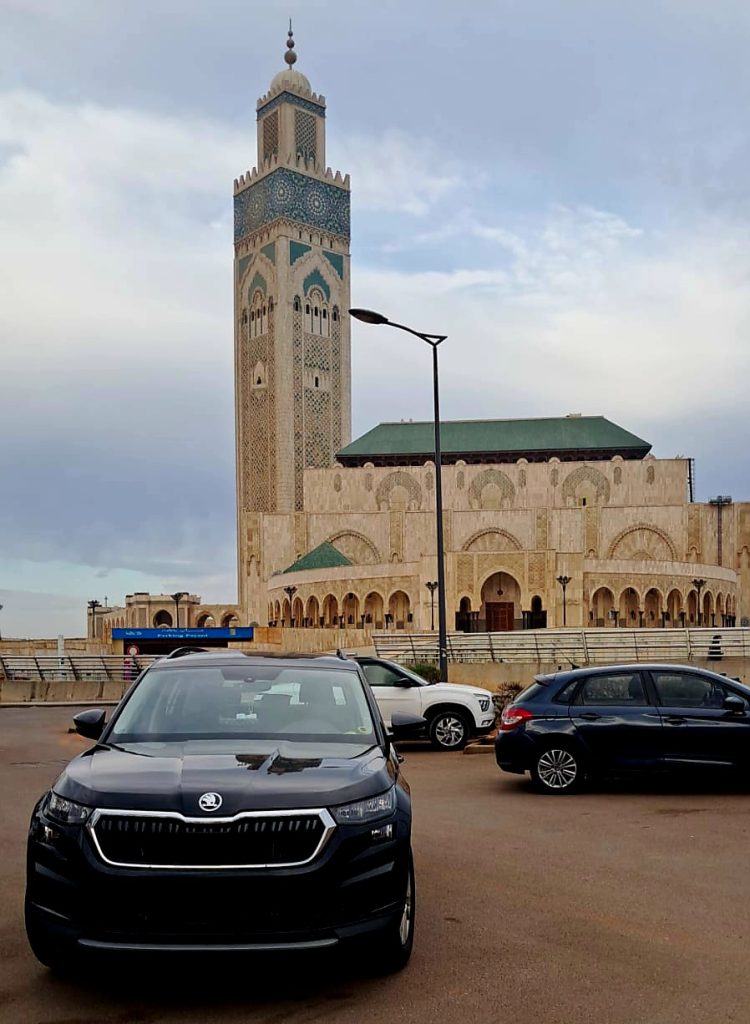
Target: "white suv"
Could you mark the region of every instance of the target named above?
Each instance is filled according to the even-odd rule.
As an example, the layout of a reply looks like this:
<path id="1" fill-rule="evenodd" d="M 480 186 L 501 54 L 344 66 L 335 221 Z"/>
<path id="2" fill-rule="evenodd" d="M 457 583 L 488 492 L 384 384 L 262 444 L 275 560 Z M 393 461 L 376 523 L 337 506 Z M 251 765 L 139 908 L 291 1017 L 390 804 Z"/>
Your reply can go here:
<path id="1" fill-rule="evenodd" d="M 462 748 L 471 737 L 489 732 L 495 724 L 495 710 L 491 692 L 477 687 L 444 683 L 427 683 L 424 679 L 400 664 L 372 657 L 357 657 L 356 661 L 360 664 L 380 708 L 386 726 L 390 726 L 393 711 L 404 712 L 424 717 L 427 722 L 427 735 L 435 747 L 442 750 L 457 750 Z"/>

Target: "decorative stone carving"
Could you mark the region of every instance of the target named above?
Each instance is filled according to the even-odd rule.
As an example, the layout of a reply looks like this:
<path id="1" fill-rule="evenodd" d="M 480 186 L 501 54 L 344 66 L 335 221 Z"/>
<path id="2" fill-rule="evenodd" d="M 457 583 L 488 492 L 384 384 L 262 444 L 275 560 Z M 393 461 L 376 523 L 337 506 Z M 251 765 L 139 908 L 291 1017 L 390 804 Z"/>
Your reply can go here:
<path id="1" fill-rule="evenodd" d="M 599 509 L 594 506 L 587 506 L 585 510 L 585 548 L 587 557 L 596 557 L 599 549 Z"/>
<path id="2" fill-rule="evenodd" d="M 536 549 L 545 550 L 549 547 L 548 540 L 548 517 L 547 508 L 537 509 L 536 518 Z"/>
<path id="3" fill-rule="evenodd" d="M 515 487 L 507 475 L 498 469 L 487 469 L 477 475 L 472 481 L 469 488 L 469 503 L 471 508 L 476 509 L 483 508 L 500 507 L 502 503 L 511 502 L 515 496 Z M 498 498 L 497 504 L 489 500 L 489 495 L 484 494 L 487 489 L 491 491 L 493 496 Z"/>
<path id="4" fill-rule="evenodd" d="M 649 465 L 646 472 L 646 480 L 649 485 L 654 483 L 655 477 L 655 468 L 653 465 Z"/>
<path id="5" fill-rule="evenodd" d="M 647 523 L 640 523 L 621 531 L 610 544 L 608 552 L 608 558 L 615 559 L 641 559 L 657 561 L 677 561 L 677 555 L 675 546 L 668 534 L 659 528 Z"/>
<path id="6" fill-rule="evenodd" d="M 688 535 L 687 542 L 688 550 L 694 550 L 697 556 L 701 549 L 701 509 L 699 505 L 693 504 L 687 505 L 687 531 Z"/>
<path id="7" fill-rule="evenodd" d="M 418 481 L 410 474 L 400 470 L 388 474 L 379 484 L 376 491 L 376 504 L 380 511 L 386 510 L 390 507 L 392 494 L 397 488 L 406 493 L 406 510 L 411 511 L 419 510 L 422 505 L 422 491 Z"/>
<path id="8" fill-rule="evenodd" d="M 342 487 L 342 479 L 341 474 L 336 473 L 334 477 L 333 485 L 334 489 L 337 493 L 341 491 Z"/>
<path id="9" fill-rule="evenodd" d="M 458 490 L 462 490 L 465 485 L 465 474 L 463 470 L 458 470 L 456 477 L 456 485 Z"/>
<path id="10" fill-rule="evenodd" d="M 389 519 L 389 533 L 390 561 L 403 561 L 404 528 L 403 513 L 397 512 L 391 512 Z"/>
<path id="11" fill-rule="evenodd" d="M 562 497 L 564 501 L 577 500 L 577 492 L 581 485 L 588 483 L 594 490 L 598 501 L 604 503 L 610 502 L 610 485 L 606 476 L 600 471 L 592 467 L 582 466 L 570 473 L 565 479 L 562 486 Z"/>
<path id="12" fill-rule="evenodd" d="M 622 466 L 615 466 L 613 473 L 613 477 L 615 485 L 621 485 L 622 481 Z"/>
<path id="13" fill-rule="evenodd" d="M 529 588 L 532 590 L 544 590 L 546 583 L 546 556 L 544 552 L 534 552 L 529 555 L 528 566 L 528 576 Z"/>
<path id="14" fill-rule="evenodd" d="M 456 556 L 456 587 L 459 592 L 473 594 L 474 590 L 474 558 L 470 555 L 460 554 Z"/>
<path id="15" fill-rule="evenodd" d="M 517 551 L 522 549 L 522 544 L 514 535 L 507 531 L 499 528 L 487 528 L 473 533 L 462 546 L 462 551 Z"/>
<path id="16" fill-rule="evenodd" d="M 353 531 L 345 530 L 331 536 L 326 540 L 356 565 L 367 564 L 378 564 L 383 561 L 380 553 L 374 543 L 363 534 Z"/>

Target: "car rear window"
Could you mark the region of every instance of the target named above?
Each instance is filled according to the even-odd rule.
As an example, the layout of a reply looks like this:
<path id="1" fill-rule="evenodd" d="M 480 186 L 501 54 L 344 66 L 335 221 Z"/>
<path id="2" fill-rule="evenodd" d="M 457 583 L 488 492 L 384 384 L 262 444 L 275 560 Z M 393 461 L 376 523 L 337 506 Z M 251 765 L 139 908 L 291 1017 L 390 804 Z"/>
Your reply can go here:
<path id="1" fill-rule="evenodd" d="M 528 686 L 514 699 L 514 703 L 529 701 L 536 699 L 541 693 L 548 693 L 548 686 L 547 682 L 542 683 L 535 680 Z"/>

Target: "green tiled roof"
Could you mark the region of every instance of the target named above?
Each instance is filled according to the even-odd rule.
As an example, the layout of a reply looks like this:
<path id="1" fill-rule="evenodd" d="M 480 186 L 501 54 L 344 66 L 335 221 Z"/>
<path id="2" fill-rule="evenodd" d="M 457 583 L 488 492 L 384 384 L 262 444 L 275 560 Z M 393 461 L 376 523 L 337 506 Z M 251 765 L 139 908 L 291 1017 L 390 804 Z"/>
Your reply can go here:
<path id="1" fill-rule="evenodd" d="M 352 565 L 352 561 L 328 542 L 324 542 L 300 558 L 285 570 L 284 573 L 296 572 L 311 569 L 320 569 L 341 566 Z"/>
<path id="2" fill-rule="evenodd" d="M 618 451 L 647 454 L 652 445 L 602 416 L 568 416 L 553 418 L 443 421 L 441 425 L 442 453 L 453 456 L 464 453 L 507 453 L 519 457 L 527 453 L 586 451 Z M 361 459 L 368 456 L 400 456 L 411 455 L 429 458 L 434 450 L 433 422 L 387 422 L 378 425 L 340 451 L 338 457 L 345 461 L 349 458 Z"/>

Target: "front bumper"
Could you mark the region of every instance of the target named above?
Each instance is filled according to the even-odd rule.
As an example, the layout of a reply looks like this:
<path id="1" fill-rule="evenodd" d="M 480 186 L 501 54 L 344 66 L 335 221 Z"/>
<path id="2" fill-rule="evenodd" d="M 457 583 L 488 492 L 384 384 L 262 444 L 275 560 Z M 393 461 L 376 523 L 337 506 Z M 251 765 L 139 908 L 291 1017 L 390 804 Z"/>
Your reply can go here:
<path id="1" fill-rule="evenodd" d="M 59 826 L 36 811 L 29 836 L 26 904 L 28 928 L 56 941 L 93 950 L 185 951 L 208 950 L 319 950 L 387 927 L 400 917 L 409 863 L 410 815 L 401 800 L 393 815 L 369 825 L 337 826 L 316 860 L 301 867 L 215 870 L 128 869 L 109 866 L 100 859 L 85 828 Z M 372 832 L 392 823 L 393 838 L 375 839 Z"/>

